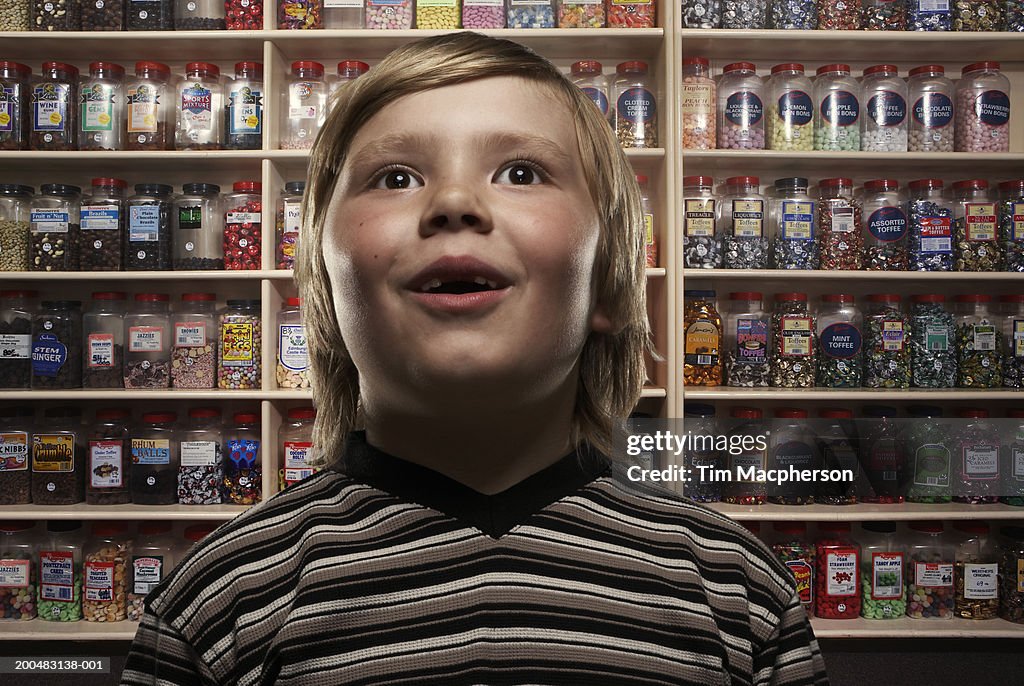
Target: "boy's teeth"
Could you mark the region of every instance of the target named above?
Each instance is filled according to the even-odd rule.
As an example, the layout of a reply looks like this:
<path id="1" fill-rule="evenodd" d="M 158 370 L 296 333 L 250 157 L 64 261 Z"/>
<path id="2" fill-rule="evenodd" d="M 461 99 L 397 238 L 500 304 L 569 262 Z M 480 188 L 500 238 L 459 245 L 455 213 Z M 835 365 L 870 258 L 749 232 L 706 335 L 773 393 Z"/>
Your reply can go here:
<path id="1" fill-rule="evenodd" d="M 424 293 L 434 289 L 439 288 L 442 284 L 441 280 L 436 278 L 429 281 L 422 286 L 421 289 Z"/>
<path id="2" fill-rule="evenodd" d="M 481 276 L 474 277 L 474 282 L 478 285 L 485 285 L 492 289 L 497 289 L 497 283 L 493 281 L 488 280 Z"/>

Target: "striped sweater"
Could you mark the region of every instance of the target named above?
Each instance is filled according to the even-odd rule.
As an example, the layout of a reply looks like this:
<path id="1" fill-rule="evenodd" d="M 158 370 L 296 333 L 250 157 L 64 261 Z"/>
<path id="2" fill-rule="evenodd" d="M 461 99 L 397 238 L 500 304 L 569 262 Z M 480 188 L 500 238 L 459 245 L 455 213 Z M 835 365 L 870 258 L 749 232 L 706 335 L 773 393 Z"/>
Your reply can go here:
<path id="1" fill-rule="evenodd" d="M 670 493 L 638 488 L 605 458 L 587 449 L 572 454 L 500 494 L 485 496 L 434 471 L 377 451 L 358 432 L 350 439 L 344 472 L 323 471 L 236 517 L 201 542 L 147 599 L 146 610 L 122 676 L 122 684 L 242 685 L 483 684 L 647 685 L 666 684 L 827 684 L 824 664 L 788 571 L 739 524 Z"/>

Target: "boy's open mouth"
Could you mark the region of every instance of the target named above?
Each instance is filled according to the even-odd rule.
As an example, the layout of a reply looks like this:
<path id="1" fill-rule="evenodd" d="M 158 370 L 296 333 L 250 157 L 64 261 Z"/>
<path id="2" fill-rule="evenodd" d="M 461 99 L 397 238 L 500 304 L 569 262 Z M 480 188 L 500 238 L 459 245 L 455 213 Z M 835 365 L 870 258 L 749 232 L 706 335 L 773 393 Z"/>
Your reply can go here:
<path id="1" fill-rule="evenodd" d="M 437 278 L 432 279 L 421 286 L 421 291 L 427 293 L 460 294 L 473 293 L 485 291 L 496 290 L 498 286 L 497 282 L 479 276 L 469 280 L 443 281 Z"/>
<path id="2" fill-rule="evenodd" d="M 436 260 L 416 274 L 406 285 L 409 289 L 419 293 L 436 294 L 461 295 L 501 290 L 511 285 L 511 280 L 496 268 L 477 258 L 470 256 L 446 256 Z"/>

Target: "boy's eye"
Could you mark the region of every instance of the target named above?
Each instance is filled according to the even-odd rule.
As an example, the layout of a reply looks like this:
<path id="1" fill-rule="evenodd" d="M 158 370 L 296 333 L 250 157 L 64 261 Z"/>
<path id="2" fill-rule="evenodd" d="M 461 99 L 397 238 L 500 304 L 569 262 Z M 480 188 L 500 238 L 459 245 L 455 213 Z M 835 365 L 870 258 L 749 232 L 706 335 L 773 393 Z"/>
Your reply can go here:
<path id="1" fill-rule="evenodd" d="M 541 173 L 531 165 L 519 162 L 512 164 L 507 167 L 499 173 L 498 180 L 507 178 L 508 182 L 514 185 L 533 185 L 541 182 Z"/>
<path id="2" fill-rule="evenodd" d="M 381 175 L 378 179 L 375 185 L 376 188 L 397 189 L 407 189 L 415 186 L 419 182 L 409 173 L 402 170 L 391 170 Z"/>

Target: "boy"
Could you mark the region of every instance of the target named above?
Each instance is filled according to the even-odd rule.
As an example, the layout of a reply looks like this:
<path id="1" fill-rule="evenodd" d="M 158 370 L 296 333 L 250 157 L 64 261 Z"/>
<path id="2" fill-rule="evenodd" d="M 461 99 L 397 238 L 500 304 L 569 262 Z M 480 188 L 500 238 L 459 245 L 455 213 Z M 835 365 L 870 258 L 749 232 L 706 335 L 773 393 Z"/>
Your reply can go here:
<path id="1" fill-rule="evenodd" d="M 738 525 L 674 495 L 635 491 L 607 458 L 614 417 L 627 415 L 639 398 L 649 334 L 645 313 L 642 220 L 633 172 L 598 110 L 549 63 L 514 43 L 464 33 L 425 39 L 398 50 L 342 92 L 312 152 L 296 278 L 305 304 L 318 417 L 313 442 L 327 469 L 236 518 L 202 542 L 151 596 L 121 683 L 128 684 L 823 684 L 824 666 L 787 570 Z"/>

